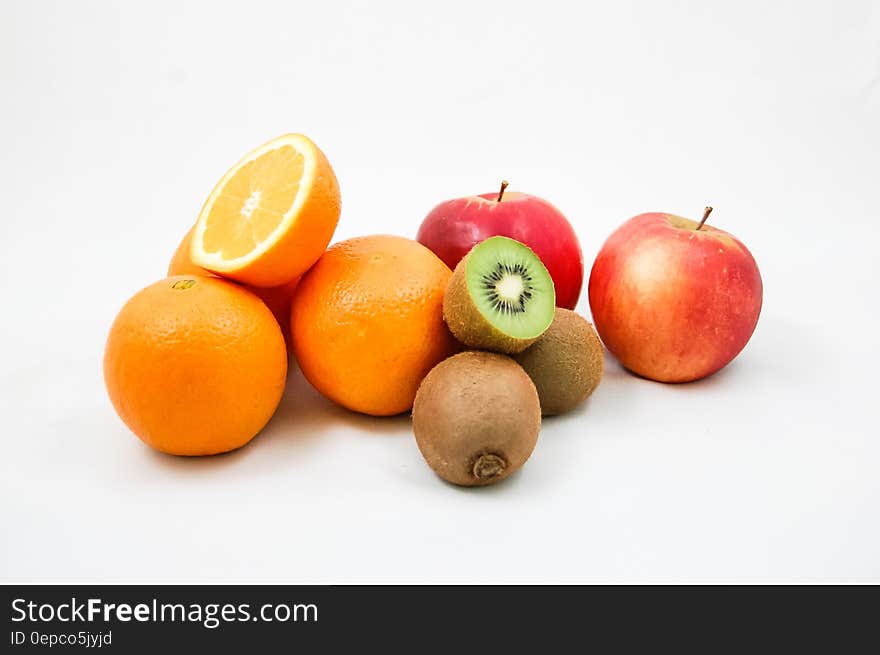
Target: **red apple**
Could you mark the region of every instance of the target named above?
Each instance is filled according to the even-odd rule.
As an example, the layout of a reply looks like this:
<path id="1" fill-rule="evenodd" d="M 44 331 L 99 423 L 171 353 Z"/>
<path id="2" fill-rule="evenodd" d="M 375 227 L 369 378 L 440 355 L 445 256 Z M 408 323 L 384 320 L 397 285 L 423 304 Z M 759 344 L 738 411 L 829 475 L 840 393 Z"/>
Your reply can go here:
<path id="1" fill-rule="evenodd" d="M 666 213 L 647 213 L 632 218 L 616 230 L 604 244 L 594 263 L 589 280 L 589 300 L 596 328 L 606 347 L 629 370 L 644 377 L 663 382 L 687 382 L 708 376 L 724 367 L 745 347 L 756 326 L 762 304 L 762 281 L 756 262 L 747 248 L 731 234 L 704 224 L 712 208 L 706 208 L 702 223 Z"/>
<path id="2" fill-rule="evenodd" d="M 583 282 L 584 270 L 582 252 L 573 228 L 560 211 L 547 201 L 535 196 L 517 192 L 504 193 L 508 182 L 503 182 L 500 192 L 471 196 L 450 200 L 437 205 L 422 222 L 416 239 L 430 249 L 452 269 L 474 245 L 492 236 L 500 235 L 514 239 L 530 247 L 543 262 L 554 281 L 557 306 L 572 309 L 577 303 Z"/>

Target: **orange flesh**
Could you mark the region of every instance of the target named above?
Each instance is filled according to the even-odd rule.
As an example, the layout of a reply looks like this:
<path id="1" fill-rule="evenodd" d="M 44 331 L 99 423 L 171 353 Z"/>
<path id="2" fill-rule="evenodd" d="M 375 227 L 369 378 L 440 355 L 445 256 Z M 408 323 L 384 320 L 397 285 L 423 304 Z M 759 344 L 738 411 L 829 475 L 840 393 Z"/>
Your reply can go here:
<path id="1" fill-rule="evenodd" d="M 243 166 L 226 184 L 220 195 L 216 198 L 206 221 L 202 248 L 209 253 L 220 253 L 223 258 L 229 260 L 236 259 L 251 252 L 277 229 L 295 201 L 304 169 L 304 156 L 289 145 L 285 145 L 264 154 Z"/>

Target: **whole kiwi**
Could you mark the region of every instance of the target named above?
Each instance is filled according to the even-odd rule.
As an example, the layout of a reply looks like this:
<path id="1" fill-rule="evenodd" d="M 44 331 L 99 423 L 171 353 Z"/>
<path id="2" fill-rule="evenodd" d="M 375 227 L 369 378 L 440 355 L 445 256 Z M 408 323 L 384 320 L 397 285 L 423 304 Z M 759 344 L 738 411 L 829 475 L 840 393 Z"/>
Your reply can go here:
<path id="1" fill-rule="evenodd" d="M 561 414 L 569 411 L 581 403 L 595 390 L 602 378 L 604 366 L 604 354 L 603 347 L 593 326 L 585 319 L 571 310 L 556 308 L 553 321 L 547 331 L 531 346 L 515 358 L 535 384 L 540 399 L 541 411 L 544 416 Z"/>
<path id="2" fill-rule="evenodd" d="M 413 429 L 419 449 L 429 466 L 442 478 L 457 485 L 472 486 L 493 484 L 506 478 L 525 463 L 536 445 L 541 423 L 540 401 L 534 385 L 523 369 L 508 356 L 480 351 L 464 351 L 437 364 L 423 380 L 418 390 L 413 407 Z"/>

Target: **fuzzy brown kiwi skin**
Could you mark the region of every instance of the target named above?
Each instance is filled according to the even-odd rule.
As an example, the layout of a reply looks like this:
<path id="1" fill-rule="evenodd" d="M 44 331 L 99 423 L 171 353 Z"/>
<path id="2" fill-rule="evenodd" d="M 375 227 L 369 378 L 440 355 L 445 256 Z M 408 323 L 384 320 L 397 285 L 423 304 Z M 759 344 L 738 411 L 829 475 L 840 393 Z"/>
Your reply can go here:
<path id="1" fill-rule="evenodd" d="M 465 351 L 446 359 L 432 369 L 422 382 L 416 395 L 413 410 L 413 429 L 419 449 L 429 466 L 442 478 L 451 483 L 464 486 L 479 486 L 493 484 L 505 479 L 525 464 L 536 444 L 541 424 L 540 400 L 532 381 L 519 365 L 507 356 L 481 351 Z"/>
<path id="2" fill-rule="evenodd" d="M 538 337 L 527 339 L 516 338 L 505 334 L 492 325 L 480 312 L 468 290 L 465 271 L 470 252 L 456 266 L 448 284 L 443 301 L 443 316 L 450 330 L 459 342 L 471 348 L 482 349 L 509 354 L 515 354 L 523 351 L 536 341 Z"/>
<path id="3" fill-rule="evenodd" d="M 570 411 L 587 399 L 600 383 L 604 370 L 604 349 L 595 330 L 588 321 L 571 310 L 556 308 L 553 321 L 547 331 L 530 347 L 515 358 L 534 382 L 539 395 L 543 416 L 556 415 Z"/>

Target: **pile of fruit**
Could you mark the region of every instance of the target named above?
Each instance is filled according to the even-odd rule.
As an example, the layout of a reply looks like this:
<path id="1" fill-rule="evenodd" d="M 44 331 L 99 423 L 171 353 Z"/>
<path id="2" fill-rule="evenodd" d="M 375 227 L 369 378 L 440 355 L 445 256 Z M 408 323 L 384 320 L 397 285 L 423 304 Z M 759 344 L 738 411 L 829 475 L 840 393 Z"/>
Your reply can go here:
<path id="1" fill-rule="evenodd" d="M 119 416 L 140 439 L 164 453 L 209 456 L 245 446 L 268 423 L 282 399 L 291 355 L 307 380 L 323 395 L 350 410 L 378 417 L 411 411 L 415 438 L 427 463 L 441 478 L 459 485 L 483 485 L 501 481 L 525 464 L 537 442 L 542 416 L 561 414 L 578 406 L 597 388 L 603 373 L 603 344 L 631 372 L 661 382 L 684 382 L 711 375 L 742 351 L 757 323 L 762 297 L 761 277 L 749 251 L 733 236 L 706 224 L 709 208 L 700 222 L 660 213 L 642 214 L 623 224 L 606 242 L 592 267 L 588 296 L 597 330 L 574 311 L 585 275 L 580 245 L 569 221 L 549 202 L 522 193 L 501 191 L 440 203 L 424 220 L 415 239 L 387 235 L 363 236 L 329 245 L 341 214 L 337 178 L 325 155 L 305 135 L 287 134 L 245 155 L 217 184 L 171 260 L 168 277 L 141 290 L 126 303 L 112 325 L 105 350 L 104 373 L 109 396 Z"/>

